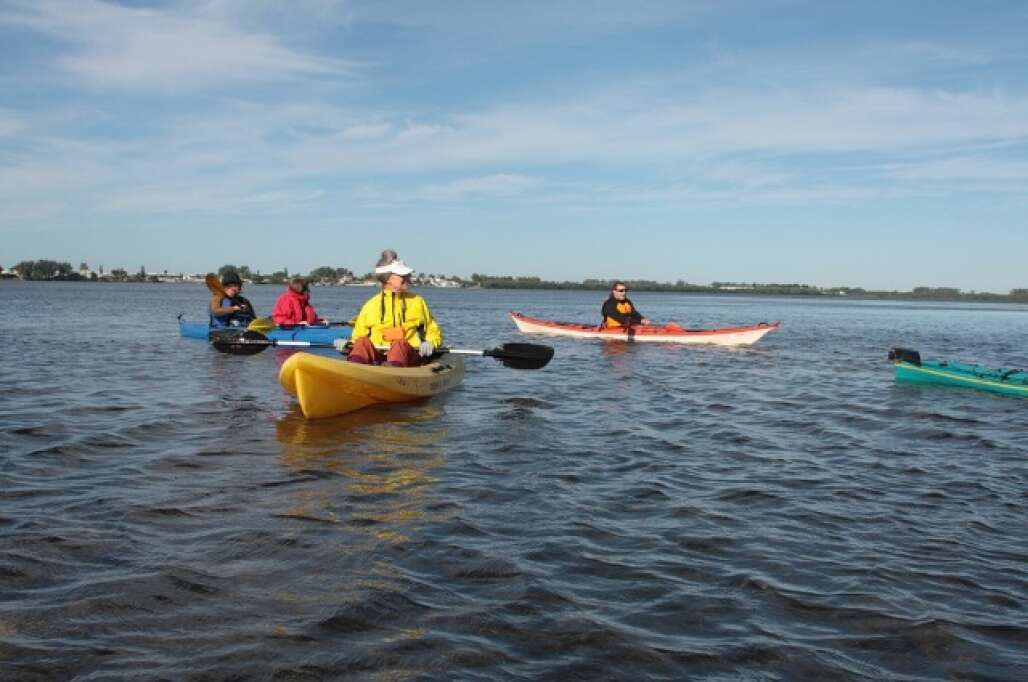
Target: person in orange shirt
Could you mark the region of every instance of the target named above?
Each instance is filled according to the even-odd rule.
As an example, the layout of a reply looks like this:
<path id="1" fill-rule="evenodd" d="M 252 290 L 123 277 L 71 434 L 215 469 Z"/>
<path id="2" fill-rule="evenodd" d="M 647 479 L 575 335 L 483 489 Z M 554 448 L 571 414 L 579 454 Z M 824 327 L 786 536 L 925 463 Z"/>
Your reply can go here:
<path id="1" fill-rule="evenodd" d="M 604 302 L 601 313 L 603 318 L 602 326 L 610 328 L 627 327 L 638 324 L 649 325 L 650 321 L 641 315 L 627 296 L 628 289 L 624 282 L 616 281 L 613 285 L 610 296 Z"/>

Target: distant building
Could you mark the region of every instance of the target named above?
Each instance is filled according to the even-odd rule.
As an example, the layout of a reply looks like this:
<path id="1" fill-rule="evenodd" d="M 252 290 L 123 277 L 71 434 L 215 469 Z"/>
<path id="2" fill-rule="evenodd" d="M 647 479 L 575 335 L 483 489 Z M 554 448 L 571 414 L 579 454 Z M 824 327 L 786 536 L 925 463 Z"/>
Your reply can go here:
<path id="1" fill-rule="evenodd" d="M 165 271 L 161 274 L 157 275 L 150 275 L 151 278 L 158 282 L 165 283 L 182 283 L 188 281 L 187 276 L 181 273 L 176 274 L 174 273 L 169 273 Z"/>
<path id="2" fill-rule="evenodd" d="M 412 279 L 412 284 L 416 286 L 428 287 L 451 288 L 458 288 L 464 285 L 459 278 L 443 275 L 425 274 L 415 273 Z"/>

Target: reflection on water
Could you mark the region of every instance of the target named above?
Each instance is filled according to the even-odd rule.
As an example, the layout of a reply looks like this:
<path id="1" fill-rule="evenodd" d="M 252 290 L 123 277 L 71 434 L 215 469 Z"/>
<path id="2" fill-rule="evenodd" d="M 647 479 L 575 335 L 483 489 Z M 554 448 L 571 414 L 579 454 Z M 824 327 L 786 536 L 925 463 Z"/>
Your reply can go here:
<path id="1" fill-rule="evenodd" d="M 285 466 L 299 473 L 324 477 L 326 485 L 306 487 L 284 515 L 289 517 L 355 525 L 379 539 L 391 542 L 405 542 L 412 526 L 425 520 L 431 485 L 436 481 L 431 472 L 446 463 L 439 443 L 446 439 L 447 430 L 436 426 L 444 410 L 433 401 L 421 404 L 397 406 L 376 406 L 334 418 L 314 420 L 306 419 L 295 404 L 289 413 L 276 421 L 276 435 L 281 447 L 280 459 Z M 341 497 L 349 501 L 346 518 L 340 518 L 336 509 Z"/>
<path id="2" fill-rule="evenodd" d="M 310 467 L 314 461 L 323 458 L 322 466 L 331 468 L 335 460 L 330 456 L 355 447 L 364 448 L 369 454 L 378 452 L 386 454 L 401 455 L 414 449 L 431 447 L 446 437 L 446 429 L 411 429 L 413 425 L 436 425 L 443 412 L 442 406 L 433 400 L 420 403 L 373 406 L 334 418 L 312 419 L 305 418 L 296 403 L 291 404 L 287 414 L 276 420 L 276 436 L 282 447 L 282 460 L 286 465 Z"/>

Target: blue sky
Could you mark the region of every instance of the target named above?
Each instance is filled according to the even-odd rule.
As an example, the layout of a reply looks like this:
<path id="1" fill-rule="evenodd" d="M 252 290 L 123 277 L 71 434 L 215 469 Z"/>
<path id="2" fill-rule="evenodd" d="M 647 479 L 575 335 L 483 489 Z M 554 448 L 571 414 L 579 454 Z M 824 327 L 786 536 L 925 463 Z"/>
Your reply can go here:
<path id="1" fill-rule="evenodd" d="M 421 272 L 531 274 L 560 280 L 594 277 L 785 282 L 906 289 L 923 284 L 1005 292 L 1028 282 L 1028 2 L 731 2 L 383 2 L 236 0 L 161 2 L 0 0 L 0 266 L 41 257 L 150 271 L 207 271 L 231 261 L 265 271 L 334 265 L 367 272 L 383 247 L 392 247 Z"/>

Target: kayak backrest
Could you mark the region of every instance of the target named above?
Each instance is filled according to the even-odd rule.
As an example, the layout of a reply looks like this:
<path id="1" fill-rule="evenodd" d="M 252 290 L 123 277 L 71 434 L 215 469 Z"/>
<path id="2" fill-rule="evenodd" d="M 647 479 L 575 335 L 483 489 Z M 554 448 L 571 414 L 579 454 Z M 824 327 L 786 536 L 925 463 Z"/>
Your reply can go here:
<path id="1" fill-rule="evenodd" d="M 888 360 L 895 362 L 905 362 L 917 366 L 921 366 L 921 358 L 918 351 L 910 349 L 895 347 L 888 352 Z"/>

